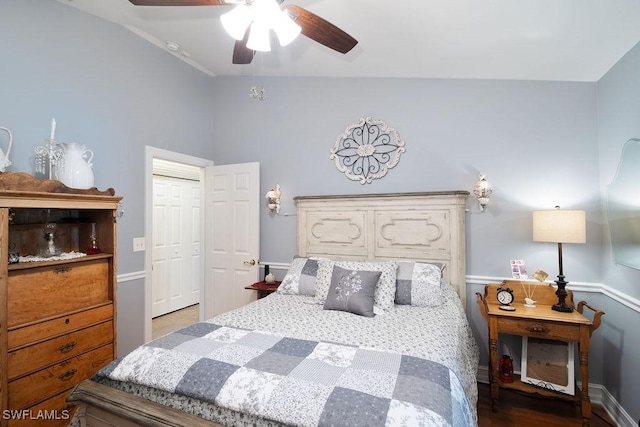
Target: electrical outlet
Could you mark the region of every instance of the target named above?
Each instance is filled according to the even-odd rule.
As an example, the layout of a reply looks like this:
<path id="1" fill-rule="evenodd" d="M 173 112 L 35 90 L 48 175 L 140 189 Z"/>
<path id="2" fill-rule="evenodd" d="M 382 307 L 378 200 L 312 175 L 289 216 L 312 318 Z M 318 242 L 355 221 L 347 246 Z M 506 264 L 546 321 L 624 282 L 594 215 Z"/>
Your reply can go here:
<path id="1" fill-rule="evenodd" d="M 139 237 L 137 238 L 133 238 L 133 251 L 136 252 L 145 251 L 145 238 L 143 237 Z"/>

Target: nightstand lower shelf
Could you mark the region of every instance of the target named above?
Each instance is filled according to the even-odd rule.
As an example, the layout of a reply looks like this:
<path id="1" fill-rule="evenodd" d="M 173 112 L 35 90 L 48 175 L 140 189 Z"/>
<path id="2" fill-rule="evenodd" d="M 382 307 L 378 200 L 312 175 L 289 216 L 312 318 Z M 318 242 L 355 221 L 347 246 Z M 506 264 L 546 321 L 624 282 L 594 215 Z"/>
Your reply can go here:
<path id="1" fill-rule="evenodd" d="M 568 401 L 572 401 L 578 403 L 581 401 L 581 391 L 577 386 L 574 395 L 563 393 L 537 386 L 528 383 L 522 382 L 519 375 L 515 374 L 513 383 L 507 383 L 499 381 L 500 388 L 508 389 L 530 394 L 536 394 L 545 397 L 550 397 L 556 399 L 560 399 Z"/>

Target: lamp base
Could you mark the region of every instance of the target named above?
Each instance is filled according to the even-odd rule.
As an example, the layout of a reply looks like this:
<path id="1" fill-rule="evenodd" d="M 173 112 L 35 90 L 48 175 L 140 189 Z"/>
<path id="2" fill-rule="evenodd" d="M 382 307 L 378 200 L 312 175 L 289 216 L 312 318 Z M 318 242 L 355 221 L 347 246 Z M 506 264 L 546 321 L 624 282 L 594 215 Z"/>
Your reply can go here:
<path id="1" fill-rule="evenodd" d="M 563 312 L 573 312 L 573 307 L 565 303 L 565 301 L 568 294 L 565 288 L 567 283 L 564 279 L 564 275 L 560 274 L 555 282 L 557 285 L 556 296 L 558 296 L 558 303 L 552 306 L 552 310 Z"/>
<path id="2" fill-rule="evenodd" d="M 566 303 L 559 304 L 561 303 L 559 303 L 552 306 L 552 310 L 558 311 L 561 312 L 571 312 L 573 311 L 573 307 L 566 304 Z"/>

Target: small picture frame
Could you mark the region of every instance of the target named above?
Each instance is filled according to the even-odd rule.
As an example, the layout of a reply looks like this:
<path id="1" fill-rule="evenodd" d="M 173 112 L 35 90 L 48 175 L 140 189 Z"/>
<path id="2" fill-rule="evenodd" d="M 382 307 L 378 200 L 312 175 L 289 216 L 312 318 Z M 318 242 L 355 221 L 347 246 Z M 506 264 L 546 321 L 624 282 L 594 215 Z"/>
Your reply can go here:
<path id="1" fill-rule="evenodd" d="M 522 344 L 521 382 L 527 383 L 547 389 L 575 396 L 574 344 L 561 341 L 541 339 L 528 337 L 522 337 Z"/>
<path id="2" fill-rule="evenodd" d="M 540 282 L 544 282 L 547 278 L 549 275 L 547 272 L 539 268 L 534 272 L 533 277 Z"/>
<path id="3" fill-rule="evenodd" d="M 524 260 L 510 260 L 510 264 L 512 276 L 512 278 L 517 279 L 527 279 L 528 275 L 526 267 Z"/>

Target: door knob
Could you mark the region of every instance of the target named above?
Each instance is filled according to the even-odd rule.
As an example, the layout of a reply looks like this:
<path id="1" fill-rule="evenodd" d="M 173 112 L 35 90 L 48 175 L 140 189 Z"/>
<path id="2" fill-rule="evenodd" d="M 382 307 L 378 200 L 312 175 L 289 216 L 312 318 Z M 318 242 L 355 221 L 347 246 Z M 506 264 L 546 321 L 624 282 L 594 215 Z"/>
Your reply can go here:
<path id="1" fill-rule="evenodd" d="M 244 265 L 254 266 L 255 265 L 257 261 L 253 259 L 249 260 L 251 261 L 244 261 Z"/>

